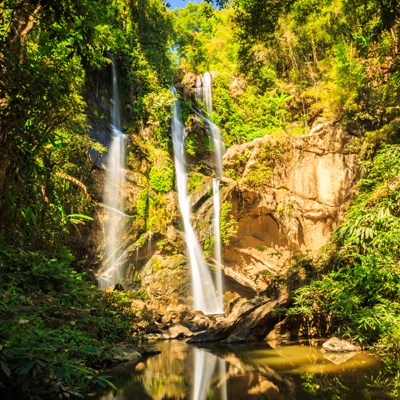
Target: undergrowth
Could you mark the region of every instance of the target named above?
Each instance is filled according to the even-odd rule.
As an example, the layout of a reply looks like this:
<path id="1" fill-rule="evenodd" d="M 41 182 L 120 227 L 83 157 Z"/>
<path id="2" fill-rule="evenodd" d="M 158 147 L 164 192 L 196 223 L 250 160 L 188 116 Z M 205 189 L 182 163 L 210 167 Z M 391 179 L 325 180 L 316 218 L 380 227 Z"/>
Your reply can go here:
<path id="1" fill-rule="evenodd" d="M 102 292 L 91 283 L 84 274 L 76 272 L 72 267 L 74 260 L 70 252 L 65 249 L 55 257 L 44 251 L 24 250 L 2 244 L 0 248 L 0 391 L 2 399 L 83 398 L 94 389 L 112 386 L 107 377 L 98 372 L 106 367 L 115 354 L 112 343 L 130 339 L 135 322 L 135 317 L 130 311 L 131 299 L 124 297 L 117 292 Z"/>

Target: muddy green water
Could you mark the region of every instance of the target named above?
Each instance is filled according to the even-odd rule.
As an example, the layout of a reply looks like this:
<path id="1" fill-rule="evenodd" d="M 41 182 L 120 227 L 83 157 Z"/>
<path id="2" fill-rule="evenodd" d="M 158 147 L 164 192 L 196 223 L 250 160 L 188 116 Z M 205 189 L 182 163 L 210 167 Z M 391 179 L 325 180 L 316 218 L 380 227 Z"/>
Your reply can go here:
<path id="1" fill-rule="evenodd" d="M 146 348 L 162 351 L 159 355 L 154 356 L 130 368 L 121 369 L 114 375 L 114 381 L 120 389 L 103 397 L 103 400 L 132 400 L 136 399 L 173 400 L 256 400 L 260 399 L 273 400 L 310 400 L 314 399 L 333 400 L 362 400 L 366 399 L 385 400 L 389 398 L 374 388 L 373 382 L 381 367 L 375 357 L 368 353 L 324 354 L 320 351 L 320 343 L 306 342 L 272 348 L 266 343 L 247 345 L 223 346 L 219 344 L 205 348 L 198 348 L 179 341 L 157 343 Z"/>

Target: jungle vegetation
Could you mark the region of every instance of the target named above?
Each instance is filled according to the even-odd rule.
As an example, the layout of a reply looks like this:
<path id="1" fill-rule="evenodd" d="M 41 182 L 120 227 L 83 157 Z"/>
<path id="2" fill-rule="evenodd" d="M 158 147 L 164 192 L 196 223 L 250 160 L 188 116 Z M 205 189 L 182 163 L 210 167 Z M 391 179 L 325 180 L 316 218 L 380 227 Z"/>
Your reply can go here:
<path id="1" fill-rule="evenodd" d="M 330 316 L 330 333 L 338 332 L 373 348 L 381 354 L 393 376 L 386 382 L 395 396 L 400 386 L 400 318 L 399 201 L 400 55 L 399 51 L 400 5 L 396 0 L 284 0 L 246 0 L 220 1 L 196 4 L 190 3 L 183 9 L 170 11 L 161 0 L 56 0 L 1 0 L 0 5 L 0 351 L 0 391 L 4 398 L 83 397 L 97 385 L 108 385 L 107 378 L 98 373 L 113 355 L 113 343 L 135 337 L 140 319 L 129 307 L 132 294 L 102 293 L 93 284 L 94 259 L 83 242 L 102 197 L 96 189 L 95 167 L 88 156 L 88 148 L 104 154 L 106 148 L 90 135 L 97 126 L 108 126 L 110 94 L 110 54 L 114 55 L 120 75 L 123 110 L 123 129 L 130 137 L 128 164 L 132 173 L 128 176 L 141 190 L 132 194 L 126 212 L 131 215 L 130 240 L 141 245 L 148 230 L 163 232 L 176 216 L 166 197 L 174 187 L 169 128 L 171 99 L 170 85 L 178 82 L 188 73 L 215 71 L 213 120 L 220 128 L 227 146 L 267 135 L 297 135 L 309 132 L 312 126 L 327 121 L 340 121 L 348 133 L 358 138 L 359 160 L 363 172 L 358 195 L 349 205 L 346 220 L 334 235 L 327 257 L 307 260 L 308 264 L 328 272 L 298 292 L 294 312 L 307 320 Z M 203 158 L 205 148 L 189 137 L 188 149 L 193 157 Z M 192 123 L 191 110 L 196 104 L 183 104 L 185 123 Z"/>

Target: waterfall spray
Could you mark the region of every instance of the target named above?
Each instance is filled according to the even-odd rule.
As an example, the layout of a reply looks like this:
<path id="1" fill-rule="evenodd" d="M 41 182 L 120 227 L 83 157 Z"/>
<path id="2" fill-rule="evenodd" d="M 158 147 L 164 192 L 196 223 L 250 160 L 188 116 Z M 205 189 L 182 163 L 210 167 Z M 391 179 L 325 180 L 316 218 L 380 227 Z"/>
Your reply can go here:
<path id="1" fill-rule="evenodd" d="M 105 249 L 103 271 L 98 279 L 98 283 L 101 288 L 105 288 L 118 282 L 121 277 L 121 270 L 123 266 L 123 254 L 121 250 L 122 239 L 124 232 L 124 224 L 126 216 L 124 213 L 125 197 L 125 152 L 126 142 L 125 135 L 122 133 L 120 123 L 120 107 L 117 76 L 115 61 L 112 57 L 112 100 L 111 123 L 111 141 L 106 166 L 106 175 L 104 189 L 105 223 L 104 247 Z"/>
<path id="2" fill-rule="evenodd" d="M 174 154 L 176 179 L 178 194 L 178 199 L 184 226 L 185 238 L 190 261 L 193 295 L 193 305 L 196 310 L 200 310 L 207 314 L 218 314 L 223 313 L 223 308 L 222 297 L 217 297 L 215 287 L 209 270 L 204 260 L 201 248 L 191 223 L 191 217 L 190 204 L 187 189 L 187 177 L 185 165 L 184 134 L 184 127 L 180 115 L 179 100 L 176 98 L 173 107 L 172 124 L 172 135 Z M 174 95 L 176 97 L 176 89 L 172 88 Z"/>

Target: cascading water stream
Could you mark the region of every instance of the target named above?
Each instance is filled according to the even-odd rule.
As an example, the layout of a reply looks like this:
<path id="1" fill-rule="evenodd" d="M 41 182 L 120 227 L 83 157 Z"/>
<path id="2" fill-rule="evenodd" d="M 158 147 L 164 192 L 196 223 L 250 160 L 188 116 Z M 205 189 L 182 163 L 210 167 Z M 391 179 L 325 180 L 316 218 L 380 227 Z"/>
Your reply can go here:
<path id="1" fill-rule="evenodd" d="M 204 119 L 211 133 L 214 147 L 215 165 L 215 169 L 216 175 L 213 179 L 213 204 L 214 218 L 213 222 L 214 234 L 214 257 L 217 265 L 215 276 L 218 296 L 223 297 L 223 287 L 222 272 L 221 268 L 222 264 L 222 250 L 221 241 L 220 218 L 220 212 L 221 208 L 220 199 L 220 180 L 222 176 L 223 169 L 222 162 L 222 158 L 225 151 L 224 144 L 220 134 L 220 130 L 211 120 L 213 108 L 212 103 L 212 92 L 211 87 L 212 85 L 211 76 L 207 71 L 203 77 L 202 90 L 198 90 L 198 81 L 196 86 L 197 92 L 201 95 L 205 105 L 208 117 Z"/>
<path id="2" fill-rule="evenodd" d="M 111 130 L 112 136 L 106 166 L 106 175 L 104 189 L 105 225 L 104 246 L 105 250 L 103 271 L 98 280 L 98 284 L 102 289 L 115 284 L 121 277 L 121 271 L 123 264 L 123 254 L 121 247 L 126 215 L 124 214 L 125 196 L 125 155 L 126 139 L 121 130 L 120 121 L 120 108 L 118 87 L 117 74 L 115 65 L 115 61 L 112 57 L 112 93 Z"/>
<path id="3" fill-rule="evenodd" d="M 179 100 L 176 98 L 173 106 L 172 125 L 172 136 L 174 153 L 175 169 L 178 194 L 178 199 L 184 226 L 185 238 L 190 261 L 194 309 L 203 311 L 206 314 L 219 314 L 223 313 L 223 308 L 222 297 L 217 297 L 215 287 L 209 270 L 204 260 L 201 248 L 194 230 L 191 223 L 191 217 L 190 204 L 187 189 L 187 177 L 185 165 L 184 134 L 184 129 L 180 114 Z M 175 88 L 172 89 L 174 96 L 177 94 Z"/>

